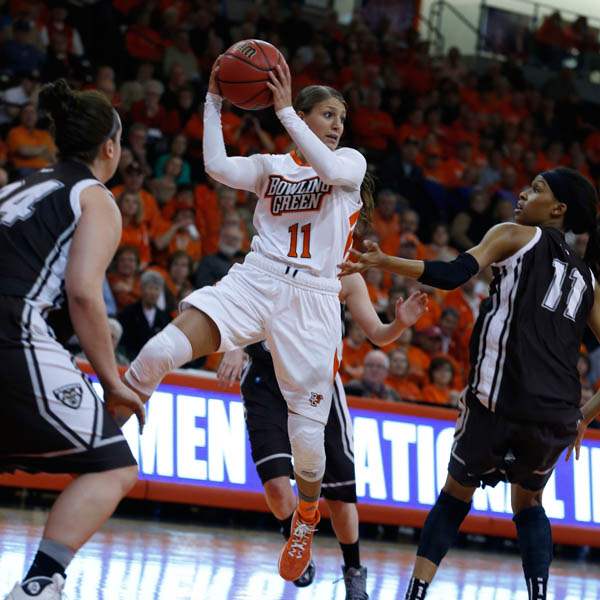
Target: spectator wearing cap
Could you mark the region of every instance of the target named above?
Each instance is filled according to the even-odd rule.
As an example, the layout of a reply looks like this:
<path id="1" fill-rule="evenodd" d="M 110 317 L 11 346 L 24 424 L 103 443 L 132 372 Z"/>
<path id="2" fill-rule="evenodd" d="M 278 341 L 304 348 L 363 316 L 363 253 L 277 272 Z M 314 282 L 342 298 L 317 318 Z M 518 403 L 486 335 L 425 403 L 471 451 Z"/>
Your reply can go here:
<path id="1" fill-rule="evenodd" d="M 454 368 L 452 364 L 448 359 L 441 357 L 437 357 L 432 360 L 428 370 L 430 383 L 424 386 L 422 391 L 423 401 L 435 404 L 447 406 L 457 406 L 459 393 L 452 389 L 452 383 L 454 376 Z"/>
<path id="2" fill-rule="evenodd" d="M 213 285 L 223 278 L 227 273 L 232 265 L 243 260 L 244 254 L 242 251 L 243 234 L 239 226 L 233 225 L 227 225 L 222 228 L 219 240 L 218 250 L 216 253 L 205 256 L 201 259 L 193 276 L 193 282 L 196 288 L 203 287 L 207 285 Z"/>
<path id="3" fill-rule="evenodd" d="M 122 345 L 128 358 L 133 360 L 147 341 L 166 326 L 171 320 L 169 315 L 165 310 L 161 310 L 157 305 L 159 298 L 164 291 L 164 278 L 155 271 L 147 271 L 142 274 L 140 279 L 141 295 L 140 299 L 124 308 L 118 316 L 119 321 L 123 327 Z"/>
<path id="4" fill-rule="evenodd" d="M 112 188 L 111 191 L 115 197 L 118 197 L 124 192 L 139 194 L 143 205 L 143 219 L 147 224 L 150 229 L 160 226 L 162 220 L 156 199 L 152 194 L 143 188 L 145 174 L 140 164 L 137 160 L 133 160 L 124 170 L 123 175 L 123 183 Z"/>
<path id="5" fill-rule="evenodd" d="M 402 349 L 394 349 L 388 356 L 390 363 L 389 373 L 386 382 L 387 385 L 395 391 L 401 400 L 406 401 L 417 402 L 422 400 L 422 394 L 420 389 L 409 376 L 410 365 L 406 352 Z"/>
<path id="6" fill-rule="evenodd" d="M 182 132 L 173 137 L 170 147 L 170 152 L 162 155 L 157 159 L 155 167 L 155 176 L 160 177 L 164 174 L 166 165 L 169 160 L 174 157 L 180 158 L 182 161 L 181 171 L 176 180 L 177 186 L 191 184 L 191 171 L 190 164 L 185 159 L 188 143 L 187 137 Z"/>
<path id="7" fill-rule="evenodd" d="M 347 383 L 352 380 L 361 378 L 363 371 L 363 365 L 365 357 L 372 349 L 372 345 L 368 342 L 366 334 L 360 326 L 355 321 L 350 321 L 347 334 L 343 341 L 343 348 L 342 359 L 340 369 L 340 374 L 343 382 Z"/>
<path id="8" fill-rule="evenodd" d="M 158 80 L 153 79 L 148 81 L 144 85 L 144 98 L 134 103 L 131 108 L 130 117 L 133 122 L 142 123 L 152 130 L 155 137 L 161 137 L 163 130 L 168 129 L 168 119 L 166 109 L 159 103 L 164 90 L 164 85 Z"/>
<path id="9" fill-rule="evenodd" d="M 48 131 L 36 127 L 38 117 L 36 107 L 30 103 L 23 106 L 20 112 L 20 124 L 9 131 L 7 141 L 10 164 L 20 176 L 26 176 L 35 170 L 46 167 L 54 163 L 56 159 L 56 147 L 52 138 Z"/>
<path id="10" fill-rule="evenodd" d="M 67 8 L 68 4 L 65 0 L 52 0 L 49 2 L 50 8 L 47 23 L 41 28 L 40 35 L 41 44 L 46 48 L 50 46 L 53 36 L 58 35 L 64 38 L 66 45 L 66 52 L 76 57 L 82 57 L 84 54 L 84 47 L 79 32 L 67 22 L 68 12 Z"/>
<path id="11" fill-rule="evenodd" d="M 36 104 L 40 85 L 39 84 L 40 72 L 36 70 L 20 74 L 20 81 L 18 85 L 8 88 L 1 94 L 2 102 L 0 109 L 0 125 L 4 125 L 12 122 L 19 114 L 22 107 L 29 103 Z"/>
<path id="12" fill-rule="evenodd" d="M 124 246 L 117 250 L 113 262 L 114 268 L 106 275 L 119 312 L 127 306 L 135 302 L 139 299 L 141 294 L 139 272 L 139 255 L 136 247 Z"/>
<path id="13" fill-rule="evenodd" d="M 117 199 L 117 204 L 121 213 L 122 219 L 122 232 L 121 236 L 120 247 L 125 246 L 133 247 L 137 250 L 140 262 L 139 267 L 142 270 L 146 268 L 152 260 L 151 239 L 153 232 L 150 231 L 148 225 L 144 220 L 143 205 L 139 193 L 124 191 Z"/>
<path id="14" fill-rule="evenodd" d="M 45 55 L 38 48 L 35 44 L 35 31 L 32 23 L 24 18 L 14 21 L 12 28 L 13 32 L 13 37 L 4 43 L 0 52 L 4 68 L 12 74 L 40 71 L 43 66 Z"/>
<path id="15" fill-rule="evenodd" d="M 372 350 L 365 356 L 362 377 L 351 381 L 344 386 L 346 393 L 353 396 L 373 398 L 389 401 L 399 401 L 400 399 L 396 392 L 385 383 L 388 376 L 390 362 L 386 354 L 379 350 Z"/>
<path id="16" fill-rule="evenodd" d="M 172 45 L 167 48 L 164 54 L 163 61 L 163 72 L 168 74 L 174 65 L 177 64 L 181 66 L 188 80 L 196 80 L 200 77 L 198 61 L 190 45 L 189 33 L 184 29 L 180 29 L 176 34 Z"/>

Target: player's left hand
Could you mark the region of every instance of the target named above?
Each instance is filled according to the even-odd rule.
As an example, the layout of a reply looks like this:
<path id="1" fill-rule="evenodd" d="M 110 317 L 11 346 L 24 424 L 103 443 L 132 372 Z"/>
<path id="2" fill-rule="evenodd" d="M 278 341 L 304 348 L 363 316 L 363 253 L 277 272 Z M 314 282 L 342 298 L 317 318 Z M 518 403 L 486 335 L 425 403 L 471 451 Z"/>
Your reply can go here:
<path id="1" fill-rule="evenodd" d="M 274 104 L 273 104 L 275 112 L 287 107 L 292 106 L 292 98 L 291 75 L 288 65 L 284 61 L 283 65 L 279 62 L 274 69 L 269 71 L 270 82 L 266 82 L 267 87 L 271 90 L 273 96 Z"/>
<path id="2" fill-rule="evenodd" d="M 350 253 L 358 260 L 354 261 L 346 260 L 337 267 L 341 269 L 337 277 L 342 277 L 354 273 L 363 272 L 371 268 L 381 268 L 385 261 L 387 255 L 381 251 L 377 243 L 369 240 L 365 240 L 363 245 L 367 248 L 367 252 L 362 253 L 354 249 L 350 249 Z"/>
<path id="3" fill-rule="evenodd" d="M 587 429 L 587 423 L 582 419 L 578 422 L 577 431 L 577 437 L 568 449 L 566 454 L 565 461 L 568 462 L 574 450 L 575 454 L 575 460 L 579 460 L 581 446 L 585 433 Z"/>
<path id="4" fill-rule="evenodd" d="M 240 379 L 241 374 L 245 361 L 245 353 L 240 349 L 236 349 L 224 353 L 223 357 L 219 366 L 217 373 L 217 378 L 223 386 L 230 386 Z"/>
<path id="5" fill-rule="evenodd" d="M 396 303 L 395 314 L 397 320 L 404 324 L 405 327 L 410 327 L 416 323 L 428 310 L 428 301 L 429 297 L 426 293 L 415 291 L 404 301 L 401 297 Z"/>

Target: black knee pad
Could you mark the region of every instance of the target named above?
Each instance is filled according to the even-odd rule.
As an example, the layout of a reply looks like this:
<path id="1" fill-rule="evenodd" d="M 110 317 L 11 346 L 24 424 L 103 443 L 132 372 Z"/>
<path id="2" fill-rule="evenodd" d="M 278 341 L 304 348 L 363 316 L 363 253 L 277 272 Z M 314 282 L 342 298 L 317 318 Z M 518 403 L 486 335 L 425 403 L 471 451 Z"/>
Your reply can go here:
<path id="1" fill-rule="evenodd" d="M 421 534 L 417 555 L 429 560 L 438 566 L 455 540 L 460 526 L 470 510 L 472 504 L 460 500 L 442 491 L 428 515 Z"/>

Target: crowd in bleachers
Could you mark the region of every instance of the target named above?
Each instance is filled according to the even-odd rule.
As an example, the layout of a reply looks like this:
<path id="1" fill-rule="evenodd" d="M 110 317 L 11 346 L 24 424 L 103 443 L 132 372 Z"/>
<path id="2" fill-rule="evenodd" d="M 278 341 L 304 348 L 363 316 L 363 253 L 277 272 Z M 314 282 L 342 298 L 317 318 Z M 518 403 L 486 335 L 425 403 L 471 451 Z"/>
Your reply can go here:
<path id="1" fill-rule="evenodd" d="M 215 283 L 250 249 L 254 195 L 219 186 L 204 173 L 202 160 L 203 100 L 212 63 L 233 41 L 257 37 L 271 42 L 283 51 L 292 69 L 294 90 L 316 82 L 340 88 L 348 101 L 348 122 L 343 144 L 361 149 L 377 179 L 377 203 L 372 225 L 357 236 L 356 246 L 365 238 L 377 240 L 386 252 L 408 258 L 450 259 L 478 242 L 493 223 L 511 220 L 519 192 L 540 171 L 556 165 L 570 165 L 598 182 L 600 174 L 600 132 L 597 110 L 580 101 L 572 74 L 564 69 L 538 90 L 528 84 L 516 62 L 493 63 L 482 72 L 470 70 L 454 47 L 445 57 L 431 57 L 428 44 L 412 29 L 400 34 L 385 20 L 370 30 L 358 11 L 349 25 L 341 27 L 333 11 L 316 20 L 304 14 L 301 5 L 271 1 L 248 6 L 242 20 L 229 20 L 218 2 L 198 0 L 114 0 L 72 4 L 65 1 L 14 0 L 3 5 L 0 41 L 0 72 L 4 86 L 0 116 L 0 184 L 52 163 L 57 157 L 44 115 L 37 115 L 36 96 L 42 82 L 64 76 L 74 88 L 96 88 L 108 96 L 124 121 L 122 161 L 109 185 L 123 217 L 122 241 L 106 280 L 105 295 L 121 362 L 131 361 L 146 340 L 174 316 L 178 301 L 194 288 Z M 398 299 L 421 287 L 429 294 L 429 312 L 395 343 L 376 351 L 356 324 L 348 323 L 341 372 L 349 393 L 383 399 L 454 405 L 468 375 L 468 338 L 481 301 L 487 294 L 488 272 L 447 294 L 391 275 L 371 271 L 365 275 L 371 299 L 385 322 L 393 320 Z M 229 153 L 287 152 L 292 146 L 272 111 L 244 112 L 224 103 L 223 130 Z M 584 394 L 591 394 L 600 376 L 599 345 L 590 340 L 580 361 Z M 216 370 L 220 357 L 212 356 L 194 365 Z M 586 247 L 584 235 L 570 240 L 579 253 Z"/>

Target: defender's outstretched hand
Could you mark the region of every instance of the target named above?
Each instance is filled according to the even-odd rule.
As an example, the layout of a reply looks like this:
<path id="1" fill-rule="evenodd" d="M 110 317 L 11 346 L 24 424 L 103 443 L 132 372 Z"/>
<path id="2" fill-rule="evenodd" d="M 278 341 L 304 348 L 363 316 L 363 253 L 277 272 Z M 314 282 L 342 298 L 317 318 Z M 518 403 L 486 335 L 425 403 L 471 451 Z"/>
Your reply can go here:
<path id="1" fill-rule="evenodd" d="M 339 277 L 359 272 L 363 272 L 371 268 L 382 268 L 386 259 L 387 255 L 381 251 L 377 243 L 366 239 L 364 242 L 367 252 L 363 253 L 351 248 L 350 253 L 358 260 L 354 261 L 347 260 L 338 266 L 340 269 Z"/>

